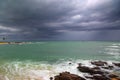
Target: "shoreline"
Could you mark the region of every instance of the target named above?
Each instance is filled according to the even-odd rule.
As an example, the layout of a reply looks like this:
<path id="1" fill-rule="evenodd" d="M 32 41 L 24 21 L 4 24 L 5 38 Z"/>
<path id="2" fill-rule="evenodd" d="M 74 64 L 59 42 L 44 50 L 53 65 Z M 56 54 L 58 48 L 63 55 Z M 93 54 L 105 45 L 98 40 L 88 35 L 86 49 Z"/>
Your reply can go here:
<path id="1" fill-rule="evenodd" d="M 65 71 L 61 72 L 57 75 L 53 76 L 55 77 L 50 77 L 50 80 L 120 80 L 120 62 L 116 63 L 117 62 L 112 62 L 111 64 L 106 61 L 92 61 L 88 63 L 92 65 L 93 66 L 84 65 L 84 64 L 80 62 L 81 63 L 77 63 L 76 69 L 79 70 L 77 71 L 83 74 L 81 77 L 79 74 L 75 74 L 69 71 Z M 69 65 L 71 65 L 74 63 L 69 63 Z"/>
<path id="2" fill-rule="evenodd" d="M 3 73 L 5 74 L 1 76 L 0 77 L 6 78 L 5 77 L 9 79 L 10 80 L 33 80 L 31 79 L 36 80 L 120 80 L 120 74 L 119 76 L 120 72 L 119 73 L 120 69 L 120 62 L 108 61 L 91 60 L 89 61 L 76 61 L 78 62 L 70 61 L 66 61 L 61 63 L 61 62 L 56 64 L 52 64 L 40 63 L 42 62 L 38 63 L 36 63 L 32 62 L 34 63 L 28 62 L 29 63 L 22 62 L 24 63 L 19 62 L 7 63 L 6 67 L 3 66 L 7 73 Z M 7 80 L 5 79 L 4 79 L 2 80 Z M 23 65 L 25 66 L 20 66 Z M 8 74 L 10 75 L 5 75 Z M 16 76 L 17 75 L 19 76 Z"/>
<path id="3" fill-rule="evenodd" d="M 9 44 L 9 42 L 0 42 L 0 46 L 2 44 Z"/>
<path id="4" fill-rule="evenodd" d="M 24 44 L 29 42 L 0 42 L 0 45 L 11 44 Z"/>

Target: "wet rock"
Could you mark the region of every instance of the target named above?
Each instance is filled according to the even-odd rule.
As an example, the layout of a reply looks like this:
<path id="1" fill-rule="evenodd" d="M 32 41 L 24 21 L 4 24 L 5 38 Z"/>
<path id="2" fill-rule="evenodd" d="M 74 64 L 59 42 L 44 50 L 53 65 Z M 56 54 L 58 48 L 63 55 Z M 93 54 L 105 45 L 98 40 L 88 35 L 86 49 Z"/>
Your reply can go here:
<path id="1" fill-rule="evenodd" d="M 78 66 L 82 66 L 82 63 L 78 63 Z"/>
<path id="2" fill-rule="evenodd" d="M 88 67 L 79 65 L 78 67 L 77 67 L 79 71 L 83 72 L 87 72 L 87 73 L 91 72 L 91 69 Z"/>
<path id="3" fill-rule="evenodd" d="M 94 75 L 93 78 L 95 80 L 111 80 L 105 76 L 99 75 Z"/>
<path id="4" fill-rule="evenodd" d="M 111 70 L 112 69 L 115 67 L 110 65 L 108 66 Z"/>
<path id="5" fill-rule="evenodd" d="M 104 67 L 101 68 L 108 69 L 110 68 L 108 67 L 102 66 Z"/>
<path id="6" fill-rule="evenodd" d="M 107 62 L 101 61 L 95 61 L 93 62 L 90 63 L 97 66 L 102 66 L 107 65 Z"/>
<path id="7" fill-rule="evenodd" d="M 93 79 L 93 77 L 91 76 L 84 76 L 88 79 Z"/>
<path id="8" fill-rule="evenodd" d="M 77 75 L 69 73 L 70 72 L 63 72 L 58 75 L 54 77 L 56 78 L 53 80 L 85 80 L 85 79 Z"/>
<path id="9" fill-rule="evenodd" d="M 71 63 L 70 61 L 69 65 L 73 64 Z"/>
<path id="10" fill-rule="evenodd" d="M 103 61 L 92 61 L 91 64 L 95 66 L 92 68 L 85 66 L 83 66 L 80 62 L 77 68 L 78 70 L 84 73 L 89 73 L 89 76 L 84 76 L 87 78 L 85 79 L 99 80 L 120 80 L 120 70 L 119 66 L 120 68 L 120 63 L 112 63 L 115 65 L 108 64 L 107 62 Z M 109 71 L 110 69 L 110 73 Z M 118 67 L 115 67 L 116 66 Z"/>
<path id="11" fill-rule="evenodd" d="M 94 75 L 90 77 L 86 76 L 86 78 L 94 80 L 111 80 L 107 77 L 102 75 Z"/>
<path id="12" fill-rule="evenodd" d="M 78 67 L 77 67 L 79 71 L 92 74 L 104 74 L 104 72 L 100 70 L 100 68 L 99 67 L 91 68 L 84 66 L 79 65 Z"/>
<path id="13" fill-rule="evenodd" d="M 100 70 L 100 67 L 94 67 L 91 69 Z"/>
<path id="14" fill-rule="evenodd" d="M 120 67 L 120 63 L 113 63 L 115 66 Z"/>
<path id="15" fill-rule="evenodd" d="M 100 68 L 112 70 L 114 67 L 109 65 L 107 66 L 103 66 Z"/>
<path id="16" fill-rule="evenodd" d="M 50 77 L 50 80 L 53 80 L 53 77 Z"/>

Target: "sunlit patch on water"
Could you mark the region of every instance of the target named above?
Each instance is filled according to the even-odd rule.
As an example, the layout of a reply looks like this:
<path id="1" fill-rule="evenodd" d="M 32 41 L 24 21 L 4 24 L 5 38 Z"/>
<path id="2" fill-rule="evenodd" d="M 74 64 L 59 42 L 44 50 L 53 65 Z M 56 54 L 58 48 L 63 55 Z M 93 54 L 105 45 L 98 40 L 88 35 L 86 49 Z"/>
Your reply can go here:
<path id="1" fill-rule="evenodd" d="M 109 54 L 107 55 L 112 55 L 113 57 L 117 59 L 120 58 L 120 44 L 113 44 L 109 46 L 106 46 L 104 49 L 104 53 Z"/>

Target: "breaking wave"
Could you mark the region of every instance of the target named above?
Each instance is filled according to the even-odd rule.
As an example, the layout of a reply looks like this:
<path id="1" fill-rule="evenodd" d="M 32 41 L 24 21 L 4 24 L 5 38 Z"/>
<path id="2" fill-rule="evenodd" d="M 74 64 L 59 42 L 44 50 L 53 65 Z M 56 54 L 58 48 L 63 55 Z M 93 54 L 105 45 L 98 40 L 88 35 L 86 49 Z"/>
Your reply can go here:
<path id="1" fill-rule="evenodd" d="M 19 61 L 7 62 L 0 66 L 0 80 L 49 80 L 49 78 L 54 76 L 60 73 L 61 72 L 67 71 L 80 76 L 85 77 L 82 75 L 86 75 L 78 71 L 76 67 L 78 66 L 78 63 L 81 63 L 86 66 L 92 67 L 94 66 L 90 64 L 90 61 L 92 60 L 70 60 L 66 61 L 62 60 L 63 61 L 58 61 L 53 64 L 53 63 L 51 64 L 47 62 L 40 62 L 24 61 Z M 112 62 L 110 61 L 107 62 L 112 65 Z"/>

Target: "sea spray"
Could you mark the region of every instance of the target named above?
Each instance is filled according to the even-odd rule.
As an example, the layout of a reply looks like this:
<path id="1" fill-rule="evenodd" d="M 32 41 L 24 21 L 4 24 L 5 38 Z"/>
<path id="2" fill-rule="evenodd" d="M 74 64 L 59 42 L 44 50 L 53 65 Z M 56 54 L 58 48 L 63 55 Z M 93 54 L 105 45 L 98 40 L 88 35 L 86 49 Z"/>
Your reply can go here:
<path id="1" fill-rule="evenodd" d="M 75 60 L 69 61 L 69 60 L 67 61 L 57 62 L 53 64 L 46 63 L 40 62 L 24 61 L 15 61 L 3 64 L 0 68 L 1 69 L 5 72 L 3 73 L 0 72 L 0 74 L 6 77 L 6 79 L 4 80 L 33 80 L 31 79 L 36 80 L 49 80 L 50 77 L 55 77 L 53 76 L 57 75 L 62 72 L 67 71 L 71 73 L 76 74 L 80 76 L 85 77 L 83 76 L 88 74 L 83 73 L 78 71 L 77 67 L 79 63 L 81 63 L 86 66 L 93 67 L 95 67 L 89 63 L 93 60 L 77 60 L 73 61 Z M 112 65 L 112 61 L 108 61 L 107 60 L 108 64 Z"/>

